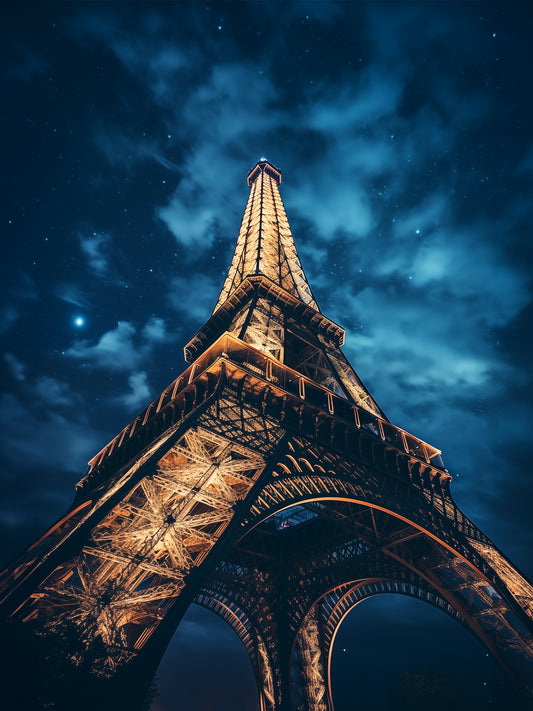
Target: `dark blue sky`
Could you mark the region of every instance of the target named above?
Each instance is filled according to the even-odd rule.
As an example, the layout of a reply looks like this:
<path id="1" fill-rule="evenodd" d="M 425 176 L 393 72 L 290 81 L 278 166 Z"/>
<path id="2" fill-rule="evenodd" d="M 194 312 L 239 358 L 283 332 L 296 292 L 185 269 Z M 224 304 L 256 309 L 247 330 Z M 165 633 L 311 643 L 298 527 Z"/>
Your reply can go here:
<path id="1" fill-rule="evenodd" d="M 4 11 L 2 136 L 4 140 L 0 328 L 2 354 L 0 535 L 4 562 L 32 540 L 67 508 L 88 460 L 183 369 L 182 348 L 212 311 L 228 267 L 247 197 L 246 172 L 263 154 L 283 172 L 282 194 L 303 265 L 322 311 L 346 328 L 346 354 L 390 420 L 442 449 L 457 503 L 526 574 L 533 573 L 531 513 L 531 368 L 533 116 L 530 86 L 532 13 L 529 3 L 322 2 L 46 3 Z M 182 649 L 236 649 L 230 633 L 213 626 L 204 613 L 194 611 L 182 629 Z M 415 601 L 405 614 L 415 629 L 439 630 Z M 383 631 L 387 607 L 370 617 L 366 619 Z M 163 711 L 176 709 L 170 696 L 157 702 Z"/>

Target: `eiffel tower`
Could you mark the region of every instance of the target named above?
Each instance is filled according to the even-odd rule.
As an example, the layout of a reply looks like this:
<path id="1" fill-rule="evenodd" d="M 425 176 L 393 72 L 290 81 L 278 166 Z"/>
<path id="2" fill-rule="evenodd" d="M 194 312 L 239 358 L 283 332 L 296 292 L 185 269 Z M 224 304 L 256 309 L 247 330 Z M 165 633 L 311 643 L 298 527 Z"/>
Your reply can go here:
<path id="1" fill-rule="evenodd" d="M 88 473 L 79 481 L 72 508 L 1 574 L 1 613 L 20 629 L 40 630 L 51 640 L 75 629 L 76 647 L 64 650 L 74 667 L 96 641 L 100 646 L 85 680 L 85 689 L 99 686 L 111 709 L 138 709 L 172 635 L 192 601 L 214 611 L 234 629 L 246 649 L 256 677 L 261 711 L 332 711 L 330 674 L 332 649 L 341 621 L 354 606 L 377 593 L 399 593 L 431 603 L 472 631 L 528 699 L 533 687 L 533 586 L 459 509 L 450 494 L 450 475 L 443 465 L 440 450 L 390 423 L 343 354 L 344 330 L 320 312 L 300 263 L 279 191 L 281 172 L 263 159 L 247 175 L 250 192 L 230 269 L 211 317 L 184 348 L 189 367 L 89 462 Z"/>

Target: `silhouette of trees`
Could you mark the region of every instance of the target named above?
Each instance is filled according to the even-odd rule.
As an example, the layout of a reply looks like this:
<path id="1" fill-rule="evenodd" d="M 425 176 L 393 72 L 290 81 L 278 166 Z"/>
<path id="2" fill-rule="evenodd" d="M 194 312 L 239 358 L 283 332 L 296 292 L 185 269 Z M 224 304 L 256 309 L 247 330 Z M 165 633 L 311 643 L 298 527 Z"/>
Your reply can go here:
<path id="1" fill-rule="evenodd" d="M 2 690 L 2 707 L 27 711 L 47 709 L 58 711 L 70 711 L 74 708 L 80 711 L 111 708 L 106 697 L 106 679 L 97 673 L 107 655 L 103 642 L 98 638 L 88 645 L 81 644 L 76 625 L 65 623 L 59 631 L 52 631 L 29 622 L 10 621 L 2 625 L 1 632 L 5 657 L 1 666 Z"/>
<path id="2" fill-rule="evenodd" d="M 405 671 L 399 684 L 391 688 L 390 694 L 391 700 L 391 707 L 399 711 L 426 711 L 430 709 L 434 711 L 450 711 L 451 705 L 459 702 L 459 692 L 446 677 L 442 671 L 434 667 Z"/>

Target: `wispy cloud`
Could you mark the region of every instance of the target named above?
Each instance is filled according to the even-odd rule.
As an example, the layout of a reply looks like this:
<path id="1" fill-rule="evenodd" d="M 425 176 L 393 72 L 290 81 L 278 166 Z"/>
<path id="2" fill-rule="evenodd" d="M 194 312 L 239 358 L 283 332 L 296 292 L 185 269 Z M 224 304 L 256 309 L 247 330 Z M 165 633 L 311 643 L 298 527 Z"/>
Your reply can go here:
<path id="1" fill-rule="evenodd" d="M 83 362 L 92 367 L 114 370 L 135 369 L 145 357 L 145 349 L 135 347 L 133 338 L 137 331 L 130 322 L 120 321 L 114 329 L 103 334 L 95 344 L 83 338 L 76 341 L 74 345 L 65 351 L 66 357 Z"/>
<path id="2" fill-rule="evenodd" d="M 187 316 L 192 320 L 200 322 L 206 320 L 213 310 L 223 283 L 217 284 L 213 277 L 199 273 L 195 273 L 190 276 L 184 276 L 176 277 L 171 281 L 168 293 L 168 299 L 171 306 L 180 313 Z"/>
<path id="3" fill-rule="evenodd" d="M 210 248 L 216 236 L 217 228 L 217 216 L 211 205 L 198 205 L 191 195 L 195 188 L 182 186 L 177 193 L 173 195 L 168 205 L 157 209 L 157 214 L 180 244 L 187 249 L 195 249 L 191 254 L 195 255 L 198 249 L 204 251 Z"/>
<path id="4" fill-rule="evenodd" d="M 275 130 L 280 120 L 280 114 L 275 105 L 278 96 L 271 81 L 259 73 L 257 67 L 224 63 L 215 66 L 182 107 L 180 118 L 181 131 L 196 137 L 181 165 L 183 177 L 168 203 L 157 208 L 157 216 L 162 219 L 180 244 L 200 255 L 212 246 L 217 235 L 232 235 L 239 219 L 234 186 L 243 183 L 243 160 L 250 162 L 250 155 L 259 158 L 271 132 Z M 213 150 L 213 144 L 218 144 L 217 151 Z M 224 210 L 216 207 L 226 205 Z"/>
<path id="5" fill-rule="evenodd" d="M 36 300 L 39 296 L 39 291 L 35 280 L 24 271 L 19 271 L 11 275 L 11 293 L 14 298 L 21 300 Z"/>
<path id="6" fill-rule="evenodd" d="M 48 65 L 45 55 L 42 51 L 28 47 L 19 37 L 19 42 L 12 49 L 12 56 L 4 64 L 2 73 L 7 81 L 22 81 L 28 83 L 41 76 L 46 72 Z"/>
<path id="7" fill-rule="evenodd" d="M 63 471 L 79 473 L 84 463 L 93 455 L 101 441 L 102 434 L 92 428 L 88 428 L 83 418 L 61 415 L 52 410 L 44 409 L 38 416 L 23 401 L 14 396 L 7 395 L 0 398 L 0 422 L 4 444 L 3 449 L 6 457 L 11 464 L 18 467 L 23 460 L 24 466 L 43 467 L 56 467 Z"/>
<path id="8" fill-rule="evenodd" d="M 5 303 L 0 306 L 0 334 L 8 332 L 18 319 L 23 309 L 24 302 L 35 302 L 39 299 L 40 293 L 37 285 L 34 279 L 29 276 L 27 272 L 21 269 L 9 269 L 3 276 L 1 283 Z"/>
<path id="9" fill-rule="evenodd" d="M 140 410 L 142 406 L 148 403 L 152 394 L 148 384 L 146 371 L 139 371 L 131 374 L 128 379 L 129 391 L 116 399 L 117 401 L 132 412 Z"/>
<path id="10" fill-rule="evenodd" d="M 20 551 L 21 545 L 31 543 L 56 518 L 70 505 L 74 492 L 74 483 L 83 476 L 87 462 L 109 437 L 88 421 L 83 408 L 73 408 L 67 394 L 67 387 L 52 383 L 49 378 L 37 381 L 38 395 L 37 401 L 32 387 L 25 395 L 4 395 L 0 397 L 0 438 L 2 465 L 2 501 L 0 505 L 0 522 L 3 544 L 2 557 L 4 561 Z M 59 405 L 65 405 L 69 414 L 61 414 L 55 409 Z M 46 398 L 46 406 L 42 407 L 41 395 Z"/>
<path id="11" fill-rule="evenodd" d="M 165 320 L 163 318 L 152 316 L 143 328 L 142 333 L 143 338 L 149 343 L 163 343 L 171 340 L 171 336 L 167 333 Z"/>
<path id="12" fill-rule="evenodd" d="M 39 398 L 48 408 L 63 407 L 73 408 L 82 401 L 80 394 L 72 389 L 69 383 L 61 381 L 53 377 L 44 375 L 37 378 L 31 387 L 31 394 Z"/>
<path id="13" fill-rule="evenodd" d="M 10 305 L 0 306 L 0 333 L 6 333 L 16 321 L 19 315 L 18 310 L 14 307 Z"/>
<path id="14" fill-rule="evenodd" d="M 110 234 L 93 232 L 89 234 L 83 234 L 80 232 L 78 236 L 82 252 L 86 258 L 89 266 L 93 272 L 100 276 L 104 276 L 109 271 L 109 255 L 111 239 Z"/>
<path id="15" fill-rule="evenodd" d="M 24 381 L 26 377 L 25 374 L 26 369 L 26 365 L 19 360 L 14 354 L 7 352 L 4 355 L 4 359 L 8 366 L 14 379 L 20 382 Z"/>
<path id="16" fill-rule="evenodd" d="M 323 133 L 338 136 L 349 134 L 354 130 L 372 127 L 380 120 L 395 114 L 399 108 L 405 83 L 403 76 L 396 73 L 383 74 L 380 67 L 376 65 L 366 65 L 357 76 L 354 85 L 325 87 L 313 96 L 311 110 L 308 115 L 308 124 L 312 128 Z"/>
<path id="17" fill-rule="evenodd" d="M 139 332 L 131 322 L 125 321 L 119 321 L 116 327 L 100 336 L 96 342 L 85 339 L 77 339 L 73 345 L 63 353 L 66 357 L 84 364 L 90 368 L 105 369 L 111 371 L 128 371 L 135 370 L 148 359 L 155 345 L 172 340 L 173 336 L 167 333 L 164 319 L 152 316 Z"/>
<path id="18" fill-rule="evenodd" d="M 93 306 L 82 286 L 75 283 L 68 283 L 58 282 L 55 287 L 55 293 L 56 297 L 65 302 L 81 308 L 87 308 Z"/>

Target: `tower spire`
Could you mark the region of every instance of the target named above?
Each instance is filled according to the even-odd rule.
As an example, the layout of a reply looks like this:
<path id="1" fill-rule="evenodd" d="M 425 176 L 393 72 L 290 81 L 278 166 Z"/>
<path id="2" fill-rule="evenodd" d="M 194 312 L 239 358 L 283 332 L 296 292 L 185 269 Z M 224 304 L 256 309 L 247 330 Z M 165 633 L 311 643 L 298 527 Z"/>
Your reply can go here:
<path id="1" fill-rule="evenodd" d="M 302 269 L 279 190 L 282 173 L 263 157 L 248 174 L 247 179 L 250 191 L 233 258 L 223 287 L 211 317 L 184 348 L 185 360 L 192 363 L 222 335 L 228 333 L 257 350 L 307 376 L 320 385 L 385 419 L 385 415 L 370 394 L 340 349 L 344 341 L 344 330 L 321 313 Z"/>
<path id="2" fill-rule="evenodd" d="M 248 174 L 247 181 L 250 188 L 250 194 L 243 218 L 232 262 L 214 311 L 218 309 L 235 291 L 248 275 L 263 275 L 313 309 L 319 310 L 301 265 L 281 197 L 278 189 L 281 182 L 281 172 L 265 159 L 261 159 Z"/>

